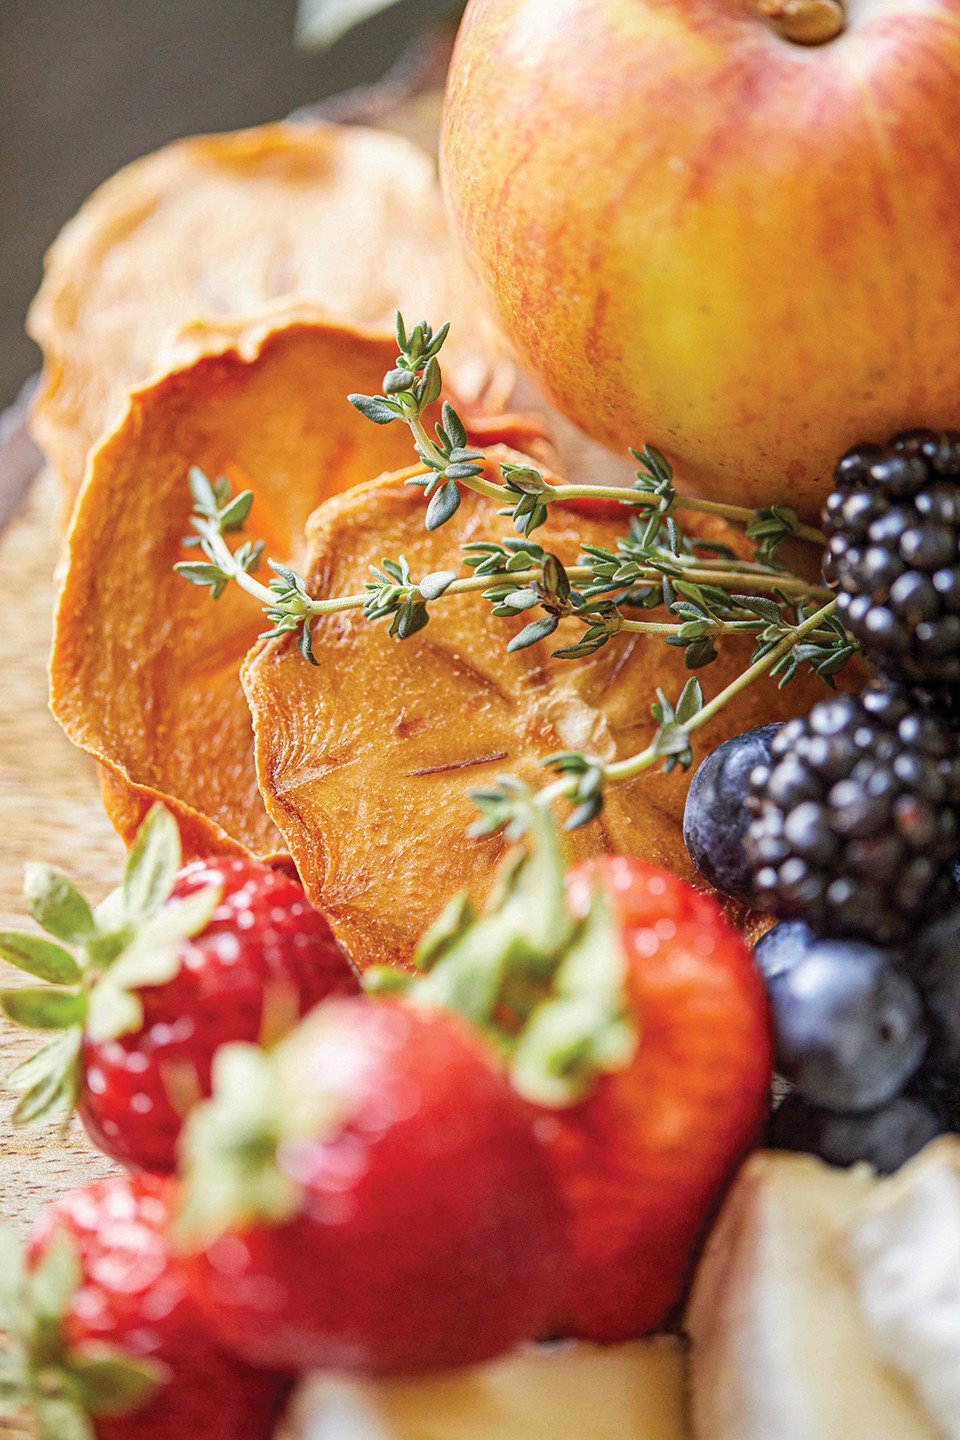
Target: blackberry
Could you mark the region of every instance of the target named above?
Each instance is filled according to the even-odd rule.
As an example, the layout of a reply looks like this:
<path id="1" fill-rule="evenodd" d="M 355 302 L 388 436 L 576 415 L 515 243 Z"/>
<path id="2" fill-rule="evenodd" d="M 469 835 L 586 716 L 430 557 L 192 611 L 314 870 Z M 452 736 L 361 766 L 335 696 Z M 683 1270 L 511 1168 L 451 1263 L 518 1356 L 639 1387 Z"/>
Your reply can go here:
<path id="1" fill-rule="evenodd" d="M 944 904 L 956 890 L 952 867 L 960 854 L 960 740 L 941 716 L 917 709 L 896 686 L 872 684 L 860 696 L 843 694 L 818 703 L 807 718 L 790 721 L 772 740 L 770 760 L 752 770 L 746 803 L 754 816 L 744 840 L 752 865 L 755 904 L 779 916 L 805 920 L 817 934 L 868 939 L 883 944 L 903 938 Z"/>
<path id="2" fill-rule="evenodd" d="M 875 691 L 886 690 L 896 696 L 905 697 L 913 708 L 937 715 L 948 723 L 954 731 L 960 731 L 960 687 L 920 685 L 897 680 L 879 671 L 872 680 L 872 687 Z"/>
<path id="3" fill-rule="evenodd" d="M 941 692 L 950 709 L 960 709 L 960 497 L 960 434 L 916 430 L 898 435 L 886 446 L 861 445 L 849 451 L 837 465 L 834 489 L 826 503 L 822 519 L 829 541 L 823 567 L 825 581 L 837 590 L 839 618 L 878 667 L 899 680 Z"/>
<path id="4" fill-rule="evenodd" d="M 927 686 L 911 685 L 909 689 L 911 703 L 921 708 L 933 711 L 945 718 L 954 730 L 960 730 L 960 686 L 945 684 L 935 686 Z"/>

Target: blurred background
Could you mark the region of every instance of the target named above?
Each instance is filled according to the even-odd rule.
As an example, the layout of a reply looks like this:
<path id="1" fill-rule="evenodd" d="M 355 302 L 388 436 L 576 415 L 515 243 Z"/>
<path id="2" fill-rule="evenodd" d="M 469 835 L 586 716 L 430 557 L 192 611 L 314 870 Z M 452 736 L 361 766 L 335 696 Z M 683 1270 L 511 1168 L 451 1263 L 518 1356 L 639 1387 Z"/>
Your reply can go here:
<path id="1" fill-rule="evenodd" d="M 200 131 L 230 129 L 269 120 L 344 90 L 375 81 L 400 57 L 417 32 L 457 7 L 449 0 L 396 0 L 324 52 L 296 46 L 297 0 L 35 0 L 0 0 L 0 410 L 38 367 L 39 355 L 24 333 L 25 311 L 39 283 L 44 249 L 91 190 L 124 163 L 179 136 Z M 357 15 L 375 6 L 352 0 Z"/>

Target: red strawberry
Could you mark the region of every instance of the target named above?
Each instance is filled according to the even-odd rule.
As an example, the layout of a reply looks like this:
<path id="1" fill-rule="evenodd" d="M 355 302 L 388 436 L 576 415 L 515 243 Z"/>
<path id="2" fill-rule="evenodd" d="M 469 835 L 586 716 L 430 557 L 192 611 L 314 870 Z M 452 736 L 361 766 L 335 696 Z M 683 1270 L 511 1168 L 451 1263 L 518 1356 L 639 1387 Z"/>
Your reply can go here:
<path id="1" fill-rule="evenodd" d="M 164 1183 L 156 1179 L 116 1176 L 64 1196 L 41 1215 L 30 1240 L 26 1271 L 17 1244 L 7 1230 L 0 1235 L 0 1325 L 10 1337 L 0 1360 L 3 1396 L 14 1413 L 25 1413 L 35 1420 L 40 1440 L 258 1440 L 269 1437 L 289 1392 L 289 1381 L 250 1368 L 225 1354 L 213 1339 L 187 1289 L 181 1261 L 171 1253 L 167 1237 L 168 1207 Z"/>
<path id="2" fill-rule="evenodd" d="M 598 887 L 609 899 L 627 965 L 628 995 L 639 1035 L 635 1053 L 627 1067 L 600 1076 L 582 1102 L 556 1112 L 550 1144 L 555 1169 L 572 1216 L 571 1276 L 566 1319 L 572 1333 L 596 1340 L 617 1340 L 660 1327 L 681 1298 L 707 1224 L 734 1167 L 757 1136 L 767 1108 L 771 1073 L 771 1052 L 764 990 L 749 951 L 715 903 L 672 875 L 635 859 L 607 857 L 573 867 L 568 876 L 568 896 L 574 916 L 586 917 Z"/>
<path id="3" fill-rule="evenodd" d="M 9 990 L 0 996 L 4 1011 L 20 1024 L 58 1030 L 56 1037 L 9 1077 L 5 1083 L 22 1094 L 14 1119 L 28 1123 L 75 1102 L 91 1138 L 106 1153 L 127 1166 L 162 1173 L 173 1170 L 184 1111 L 210 1093 L 212 1056 L 225 1041 L 277 1039 L 327 995 L 357 993 L 359 981 L 335 943 L 325 919 L 310 907 L 296 881 L 252 860 L 230 857 L 195 862 L 180 870 L 179 834 L 170 814 L 158 806 L 147 819 L 131 855 L 123 886 L 94 911 L 64 877 L 41 866 L 28 867 L 27 890 L 33 913 L 49 932 L 79 948 L 78 959 L 60 946 L 33 936 L 0 933 L 0 956 L 58 988 Z"/>
<path id="4" fill-rule="evenodd" d="M 506 1049 L 515 1086 L 537 1108 L 539 1136 L 549 1151 L 570 1219 L 569 1282 L 559 1317 L 566 1332 L 604 1342 L 628 1338 L 662 1325 L 680 1300 L 706 1224 L 736 1163 L 755 1137 L 766 1109 L 771 1073 L 771 1052 L 764 990 L 748 950 L 714 903 L 671 875 L 632 858 L 608 857 L 574 867 L 565 882 L 553 824 L 543 810 L 516 792 L 513 821 L 533 826 L 533 842 L 524 861 L 510 860 L 505 886 L 483 917 L 458 900 L 427 937 L 417 958 L 424 974 L 409 982 L 408 997 L 424 1004 L 453 1006 L 469 1016 Z"/>
<path id="5" fill-rule="evenodd" d="M 215 1060 L 215 1099 L 194 1111 L 186 1131 L 187 1203 L 182 1223 L 197 1249 L 192 1264 L 193 1292 L 225 1344 L 244 1359 L 283 1369 L 332 1368 L 375 1376 L 478 1363 L 535 1334 L 556 1307 L 563 1221 L 559 1199 L 529 1114 L 482 1040 L 456 1017 L 427 1014 L 392 999 L 328 1001 L 270 1055 L 252 1046 L 226 1046 Z"/>

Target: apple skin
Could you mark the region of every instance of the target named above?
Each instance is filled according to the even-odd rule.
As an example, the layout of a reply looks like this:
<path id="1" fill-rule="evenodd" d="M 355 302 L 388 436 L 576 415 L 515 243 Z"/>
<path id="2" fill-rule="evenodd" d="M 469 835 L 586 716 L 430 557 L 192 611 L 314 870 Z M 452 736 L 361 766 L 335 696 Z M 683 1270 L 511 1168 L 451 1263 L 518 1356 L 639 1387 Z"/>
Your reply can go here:
<path id="1" fill-rule="evenodd" d="M 753 0 L 471 0 L 457 42 L 448 84 L 442 158 L 447 201 L 468 254 L 519 354 L 559 409 L 594 437 L 616 448 L 653 441 L 673 459 L 680 483 L 716 499 L 754 506 L 785 500 L 812 521 L 819 513 L 837 459 L 851 444 L 919 424 L 960 428 L 960 0 L 849 0 L 846 33 L 820 47 L 802 47 L 783 39 Z"/>

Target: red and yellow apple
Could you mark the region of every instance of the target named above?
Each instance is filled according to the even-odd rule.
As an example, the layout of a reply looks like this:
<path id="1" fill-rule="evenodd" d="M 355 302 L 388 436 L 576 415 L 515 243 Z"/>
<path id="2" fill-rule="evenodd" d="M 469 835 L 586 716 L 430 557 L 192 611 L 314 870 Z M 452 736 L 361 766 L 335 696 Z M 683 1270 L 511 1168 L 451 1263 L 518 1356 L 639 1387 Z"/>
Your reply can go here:
<path id="1" fill-rule="evenodd" d="M 449 80 L 443 147 L 445 188 L 457 229 L 517 351 L 560 410 L 613 448 L 653 441 L 674 458 L 680 481 L 716 498 L 753 505 L 787 500 L 812 519 L 820 508 L 836 458 L 852 443 L 915 425 L 960 426 L 960 0 L 845 0 L 826 0 L 471 0 L 458 39 Z"/>

